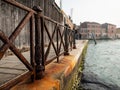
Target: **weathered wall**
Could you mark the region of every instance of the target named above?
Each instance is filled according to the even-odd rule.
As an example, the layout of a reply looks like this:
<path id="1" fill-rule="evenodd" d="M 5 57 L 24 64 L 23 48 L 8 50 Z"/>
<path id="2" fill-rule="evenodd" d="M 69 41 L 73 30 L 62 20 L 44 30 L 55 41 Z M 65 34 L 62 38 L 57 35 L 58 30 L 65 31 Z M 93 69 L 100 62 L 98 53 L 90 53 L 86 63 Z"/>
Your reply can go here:
<path id="1" fill-rule="evenodd" d="M 7 3 L 2 0 L 0 0 L 0 30 L 2 30 L 6 35 L 10 36 L 13 31 L 25 15 L 27 12 L 20 9 Z M 53 4 L 53 1 L 55 0 L 15 0 L 31 8 L 34 6 L 38 6 L 37 5 L 41 6 L 41 7 L 43 10 L 44 15 L 45 15 L 52 18 L 53 19 L 61 23 L 63 22 L 63 17 L 61 13 Z M 23 29 L 19 36 L 17 37 L 15 41 L 15 45 L 20 48 L 24 46 L 29 46 L 30 42 L 29 37 L 30 32 L 29 31 L 29 22 Z M 47 21 L 47 25 L 48 25 L 50 29 L 49 31 L 52 32 L 54 27 L 54 25 L 52 23 L 48 22 Z M 45 41 L 48 42 L 48 39 L 46 34 L 45 37 Z M 0 42 L 0 46 L 2 43 L 3 42 Z"/>

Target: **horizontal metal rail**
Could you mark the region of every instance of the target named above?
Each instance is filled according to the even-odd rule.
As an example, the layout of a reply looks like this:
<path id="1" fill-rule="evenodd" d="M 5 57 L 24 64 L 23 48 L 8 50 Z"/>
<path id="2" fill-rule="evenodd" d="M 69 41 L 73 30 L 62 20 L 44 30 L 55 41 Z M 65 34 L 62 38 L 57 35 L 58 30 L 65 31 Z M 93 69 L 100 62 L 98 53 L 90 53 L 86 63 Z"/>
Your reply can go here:
<path id="1" fill-rule="evenodd" d="M 66 26 L 54 20 L 49 17 L 39 14 L 40 17 L 42 17 L 47 20 L 54 23 L 58 24 L 58 25 L 63 27 L 66 28 L 70 29 L 71 31 L 70 27 L 66 27 Z"/>
<path id="2" fill-rule="evenodd" d="M 32 74 L 33 76 L 33 73 L 31 72 L 26 72 L 22 74 L 21 75 L 16 77 L 5 83 L 0 86 L 0 90 L 10 90 L 10 88 L 11 88 L 17 84 L 18 83 L 23 81 L 23 78 L 25 80 L 31 77 Z"/>
<path id="3" fill-rule="evenodd" d="M 22 9 L 28 12 L 34 12 L 32 13 L 37 14 L 37 12 L 30 8 L 29 8 L 26 6 L 17 2 L 18 1 L 12 0 L 2 0 L 12 5 Z"/>
<path id="4" fill-rule="evenodd" d="M 63 52 L 59 54 L 59 55 L 52 58 L 46 61 L 45 65 L 49 64 L 50 63 L 54 60 L 58 58 L 66 52 Z"/>

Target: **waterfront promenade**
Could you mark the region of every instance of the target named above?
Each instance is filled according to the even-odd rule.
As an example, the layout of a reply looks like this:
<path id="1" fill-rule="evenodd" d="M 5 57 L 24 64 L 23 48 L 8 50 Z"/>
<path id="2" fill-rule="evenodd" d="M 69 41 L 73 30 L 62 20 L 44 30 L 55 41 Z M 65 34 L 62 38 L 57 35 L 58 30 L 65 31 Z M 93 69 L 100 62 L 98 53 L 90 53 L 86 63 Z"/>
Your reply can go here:
<path id="1" fill-rule="evenodd" d="M 87 41 L 79 40 L 76 45 L 77 45 L 77 49 L 73 49 L 70 53 L 70 55 L 66 56 L 62 56 L 60 61 L 59 63 L 55 63 L 57 62 L 55 61 L 51 63 L 46 66 L 45 75 L 43 79 L 39 80 L 37 80 L 33 83 L 26 84 L 25 82 L 25 84 L 21 84 L 16 86 L 11 89 L 12 90 L 51 90 L 51 88 L 56 88 L 56 90 L 59 90 L 64 87 L 63 81 L 65 83 L 64 78 L 70 75 L 73 71 L 73 70 L 75 67 L 82 52 L 85 45 L 86 45 Z M 4 58 L 3 59 L 0 63 L 0 83 L 1 85 L 18 76 L 26 72 L 27 72 L 27 70 L 24 65 L 20 62 L 19 61 L 16 56 L 8 56 Z M 23 55 L 27 58 L 25 59 L 29 60 L 29 54 L 30 56 L 29 52 L 24 52 Z"/>

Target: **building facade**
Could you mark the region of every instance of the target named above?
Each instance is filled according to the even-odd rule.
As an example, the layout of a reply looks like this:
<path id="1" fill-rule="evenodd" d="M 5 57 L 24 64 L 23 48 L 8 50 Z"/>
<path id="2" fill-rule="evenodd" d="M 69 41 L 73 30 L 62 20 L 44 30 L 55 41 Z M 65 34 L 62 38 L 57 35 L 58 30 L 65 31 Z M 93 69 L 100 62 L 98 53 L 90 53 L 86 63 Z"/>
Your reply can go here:
<path id="1" fill-rule="evenodd" d="M 116 25 L 107 23 L 103 23 L 105 24 L 102 24 L 102 29 L 103 27 L 106 31 L 107 36 L 106 34 L 107 38 L 111 38 L 112 39 L 116 38 Z"/>
<path id="2" fill-rule="evenodd" d="M 107 38 L 107 34 L 106 29 L 101 27 L 101 39 Z"/>
<path id="3" fill-rule="evenodd" d="M 99 23 L 93 22 L 83 22 L 85 23 L 81 23 L 79 32 L 81 33 L 81 38 L 85 39 L 89 39 L 87 38 L 91 39 L 93 36 L 94 34 L 94 38 L 95 36 L 98 40 L 101 36 L 101 25 Z"/>
<path id="4" fill-rule="evenodd" d="M 96 39 L 111 38 L 116 38 L 116 25 L 111 24 L 107 23 L 101 24 L 94 22 L 84 22 L 80 24 L 79 33 L 81 34 L 81 38 L 84 39 L 92 39 L 94 36 Z"/>
<path id="5" fill-rule="evenodd" d="M 116 31 L 116 38 L 120 39 L 120 28 L 117 28 Z"/>

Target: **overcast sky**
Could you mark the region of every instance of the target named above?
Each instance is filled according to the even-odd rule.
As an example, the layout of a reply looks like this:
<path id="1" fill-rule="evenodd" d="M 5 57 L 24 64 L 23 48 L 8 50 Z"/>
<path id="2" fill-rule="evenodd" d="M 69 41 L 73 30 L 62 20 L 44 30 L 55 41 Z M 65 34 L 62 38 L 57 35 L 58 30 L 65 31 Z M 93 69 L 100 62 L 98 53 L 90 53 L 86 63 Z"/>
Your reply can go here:
<path id="1" fill-rule="evenodd" d="M 73 14 L 72 16 L 73 22 L 79 25 L 80 22 L 89 21 L 97 22 L 102 24 L 103 23 L 107 23 L 105 22 L 117 25 L 117 27 L 120 27 L 120 0 L 62 0 L 62 6 L 63 10 L 68 14 L 66 15 L 71 15 L 71 11 L 73 7 Z M 56 0 L 58 1 L 60 0 Z"/>

